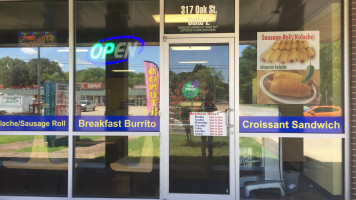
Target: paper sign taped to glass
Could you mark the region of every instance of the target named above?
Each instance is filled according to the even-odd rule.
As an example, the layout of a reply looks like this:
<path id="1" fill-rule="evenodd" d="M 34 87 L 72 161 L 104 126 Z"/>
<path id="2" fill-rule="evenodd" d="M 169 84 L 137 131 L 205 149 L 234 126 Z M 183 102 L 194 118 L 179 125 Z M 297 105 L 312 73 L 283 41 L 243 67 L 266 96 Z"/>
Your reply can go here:
<path id="1" fill-rule="evenodd" d="M 226 116 L 224 112 L 191 112 L 190 115 L 190 124 L 193 128 L 194 136 L 225 136 L 227 135 L 226 120 Z"/>
<path id="2" fill-rule="evenodd" d="M 296 31 L 292 32 L 257 32 L 257 104 L 319 104 L 320 78 L 320 59 L 319 52 L 320 44 L 319 31 Z"/>

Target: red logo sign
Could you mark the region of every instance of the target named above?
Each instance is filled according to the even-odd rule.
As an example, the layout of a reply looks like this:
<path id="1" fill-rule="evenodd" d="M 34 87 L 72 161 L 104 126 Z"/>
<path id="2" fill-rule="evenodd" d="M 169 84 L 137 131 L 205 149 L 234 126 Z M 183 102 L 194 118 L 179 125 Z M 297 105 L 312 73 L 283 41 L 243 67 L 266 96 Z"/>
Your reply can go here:
<path id="1" fill-rule="evenodd" d="M 78 83 L 81 85 L 81 89 L 103 89 L 103 83 Z"/>

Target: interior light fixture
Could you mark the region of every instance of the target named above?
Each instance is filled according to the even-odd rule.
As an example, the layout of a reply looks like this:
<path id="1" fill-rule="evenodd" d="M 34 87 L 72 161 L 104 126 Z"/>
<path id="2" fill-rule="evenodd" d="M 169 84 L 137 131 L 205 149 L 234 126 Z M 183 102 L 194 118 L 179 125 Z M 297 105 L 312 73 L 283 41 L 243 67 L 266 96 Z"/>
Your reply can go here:
<path id="1" fill-rule="evenodd" d="M 172 46 L 171 49 L 174 50 L 211 50 L 211 46 Z"/>
<path id="2" fill-rule="evenodd" d="M 76 49 L 76 52 L 88 52 L 88 49 Z M 69 52 L 69 49 L 60 49 L 58 50 L 56 51 L 58 52 Z"/>
<path id="3" fill-rule="evenodd" d="M 208 61 L 180 61 L 177 63 L 184 64 L 201 64 L 208 63 Z"/>
<path id="4" fill-rule="evenodd" d="M 204 22 L 216 22 L 217 14 L 166 14 L 165 17 L 165 23 L 188 23 L 188 21 L 197 19 L 201 19 Z M 159 23 L 160 21 L 160 15 L 152 15 L 152 16 L 156 23 Z"/>
<path id="5" fill-rule="evenodd" d="M 112 72 L 135 72 L 135 70 L 112 70 Z"/>

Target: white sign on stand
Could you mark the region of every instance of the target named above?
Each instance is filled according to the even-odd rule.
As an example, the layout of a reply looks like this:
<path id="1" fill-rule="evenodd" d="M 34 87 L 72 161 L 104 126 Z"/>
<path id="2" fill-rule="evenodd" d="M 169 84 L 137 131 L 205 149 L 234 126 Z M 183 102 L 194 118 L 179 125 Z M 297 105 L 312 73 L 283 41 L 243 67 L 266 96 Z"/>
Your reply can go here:
<path id="1" fill-rule="evenodd" d="M 194 136 L 225 136 L 227 135 L 226 124 L 226 117 L 225 113 L 201 112 L 191 112 L 190 115 L 190 125 L 193 126 Z"/>

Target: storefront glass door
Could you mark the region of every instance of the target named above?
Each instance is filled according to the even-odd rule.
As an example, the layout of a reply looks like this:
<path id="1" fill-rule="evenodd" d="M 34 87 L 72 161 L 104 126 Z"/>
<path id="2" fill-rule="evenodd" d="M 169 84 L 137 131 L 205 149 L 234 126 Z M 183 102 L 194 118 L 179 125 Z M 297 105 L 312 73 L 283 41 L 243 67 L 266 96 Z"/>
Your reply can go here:
<path id="1" fill-rule="evenodd" d="M 197 198 L 226 199 L 235 195 L 234 148 L 233 104 L 234 100 L 233 54 L 233 40 L 225 39 L 197 39 L 185 40 L 174 39 L 165 44 L 166 59 L 165 77 L 170 77 L 166 84 L 160 84 L 167 90 L 161 93 L 167 93 L 165 109 L 169 112 L 163 113 L 162 126 L 164 130 L 161 135 L 167 146 L 164 159 L 166 166 L 165 182 L 169 184 L 166 188 L 168 199 L 182 199 L 182 194 L 186 197 L 193 195 Z"/>

